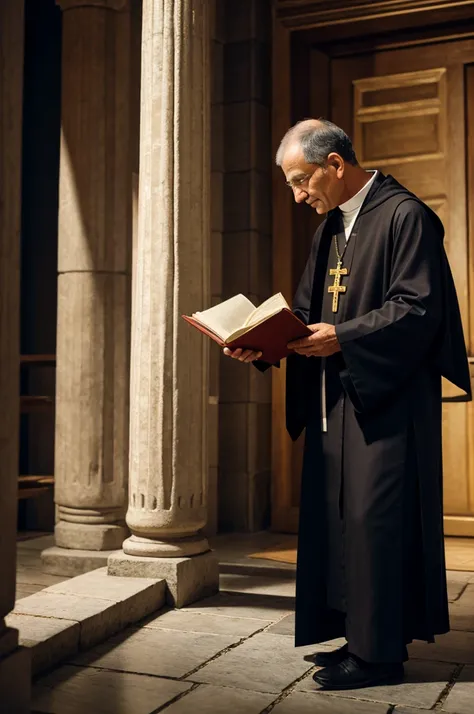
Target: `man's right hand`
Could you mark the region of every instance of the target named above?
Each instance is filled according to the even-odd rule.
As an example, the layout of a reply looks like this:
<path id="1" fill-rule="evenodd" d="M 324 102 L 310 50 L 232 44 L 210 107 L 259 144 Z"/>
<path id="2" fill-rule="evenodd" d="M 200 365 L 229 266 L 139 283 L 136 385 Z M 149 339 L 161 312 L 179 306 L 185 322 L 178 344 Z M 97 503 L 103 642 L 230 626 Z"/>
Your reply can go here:
<path id="1" fill-rule="evenodd" d="M 242 362 L 252 362 L 261 358 L 262 352 L 258 352 L 250 350 L 243 350 L 239 348 L 233 351 L 225 347 L 223 351 L 225 355 L 238 360 Z"/>

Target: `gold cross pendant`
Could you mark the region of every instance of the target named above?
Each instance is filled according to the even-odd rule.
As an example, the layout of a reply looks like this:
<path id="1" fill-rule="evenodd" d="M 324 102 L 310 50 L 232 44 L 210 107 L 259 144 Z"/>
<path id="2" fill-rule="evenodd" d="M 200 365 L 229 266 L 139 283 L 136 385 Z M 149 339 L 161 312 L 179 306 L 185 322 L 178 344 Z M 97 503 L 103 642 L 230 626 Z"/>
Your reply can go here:
<path id="1" fill-rule="evenodd" d="M 342 268 L 342 261 L 338 261 L 336 268 L 329 271 L 330 276 L 334 276 L 334 282 L 332 286 L 329 286 L 328 291 L 329 293 L 333 293 L 333 298 L 332 309 L 333 313 L 337 313 L 339 304 L 339 295 L 345 293 L 347 289 L 346 286 L 341 286 L 341 276 L 346 276 L 349 274 L 349 270 L 346 268 Z"/>

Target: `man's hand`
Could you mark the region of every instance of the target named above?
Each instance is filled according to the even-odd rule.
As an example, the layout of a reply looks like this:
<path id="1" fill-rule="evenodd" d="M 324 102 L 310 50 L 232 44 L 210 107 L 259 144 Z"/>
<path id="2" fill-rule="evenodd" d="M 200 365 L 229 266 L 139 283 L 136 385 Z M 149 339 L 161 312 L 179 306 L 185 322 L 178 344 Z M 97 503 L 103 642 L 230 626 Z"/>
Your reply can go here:
<path id="1" fill-rule="evenodd" d="M 223 352 L 227 356 L 229 356 L 242 362 L 252 362 L 258 359 L 262 356 L 262 352 L 258 352 L 250 350 L 243 350 L 239 348 L 233 351 L 228 348 L 224 348 Z"/>
<path id="2" fill-rule="evenodd" d="M 307 326 L 314 333 L 310 336 L 293 341 L 288 344 L 288 348 L 293 350 L 297 353 L 309 357 L 313 356 L 322 357 L 328 357 L 341 350 L 338 342 L 334 325 L 324 323 L 320 323 Z"/>

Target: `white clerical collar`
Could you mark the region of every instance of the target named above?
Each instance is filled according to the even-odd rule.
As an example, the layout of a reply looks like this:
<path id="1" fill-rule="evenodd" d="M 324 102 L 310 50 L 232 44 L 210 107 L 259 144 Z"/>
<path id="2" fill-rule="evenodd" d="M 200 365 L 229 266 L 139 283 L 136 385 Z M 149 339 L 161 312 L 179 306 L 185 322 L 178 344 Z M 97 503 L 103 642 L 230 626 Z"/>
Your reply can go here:
<path id="1" fill-rule="evenodd" d="M 368 193 L 379 171 L 376 170 L 368 173 L 374 173 L 369 180 L 362 188 L 360 191 L 347 201 L 339 206 L 340 210 L 344 213 L 350 213 L 355 211 L 360 208 Z"/>

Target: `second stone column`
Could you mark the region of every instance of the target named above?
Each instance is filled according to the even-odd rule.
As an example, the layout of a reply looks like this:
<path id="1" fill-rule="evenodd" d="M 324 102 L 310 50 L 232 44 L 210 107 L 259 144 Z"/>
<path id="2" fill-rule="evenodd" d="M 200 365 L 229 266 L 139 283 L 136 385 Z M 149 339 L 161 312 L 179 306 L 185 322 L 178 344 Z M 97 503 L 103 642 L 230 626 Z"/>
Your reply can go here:
<path id="1" fill-rule="evenodd" d="M 108 552 L 101 557 L 100 552 L 119 549 L 128 533 L 125 523 L 128 460 L 131 228 L 131 174 L 129 156 L 129 13 L 127 0 L 58 0 L 63 12 L 62 111 L 59 212 L 58 297 L 55 479 L 55 496 L 59 518 L 55 531 L 56 548 L 43 552 L 43 566 L 50 572 L 72 575 L 107 563 Z"/>
<path id="2" fill-rule="evenodd" d="M 138 236 L 133 293 L 130 428 L 130 487 L 127 523 L 132 533 L 123 546 L 124 553 L 109 558 L 109 574 L 162 577 L 167 580 L 171 603 L 179 607 L 218 589 L 217 563 L 202 532 L 207 516 L 207 473 L 208 343 L 180 317 L 209 306 L 209 204 L 209 45 L 207 0 L 143 0 L 142 70 Z"/>

